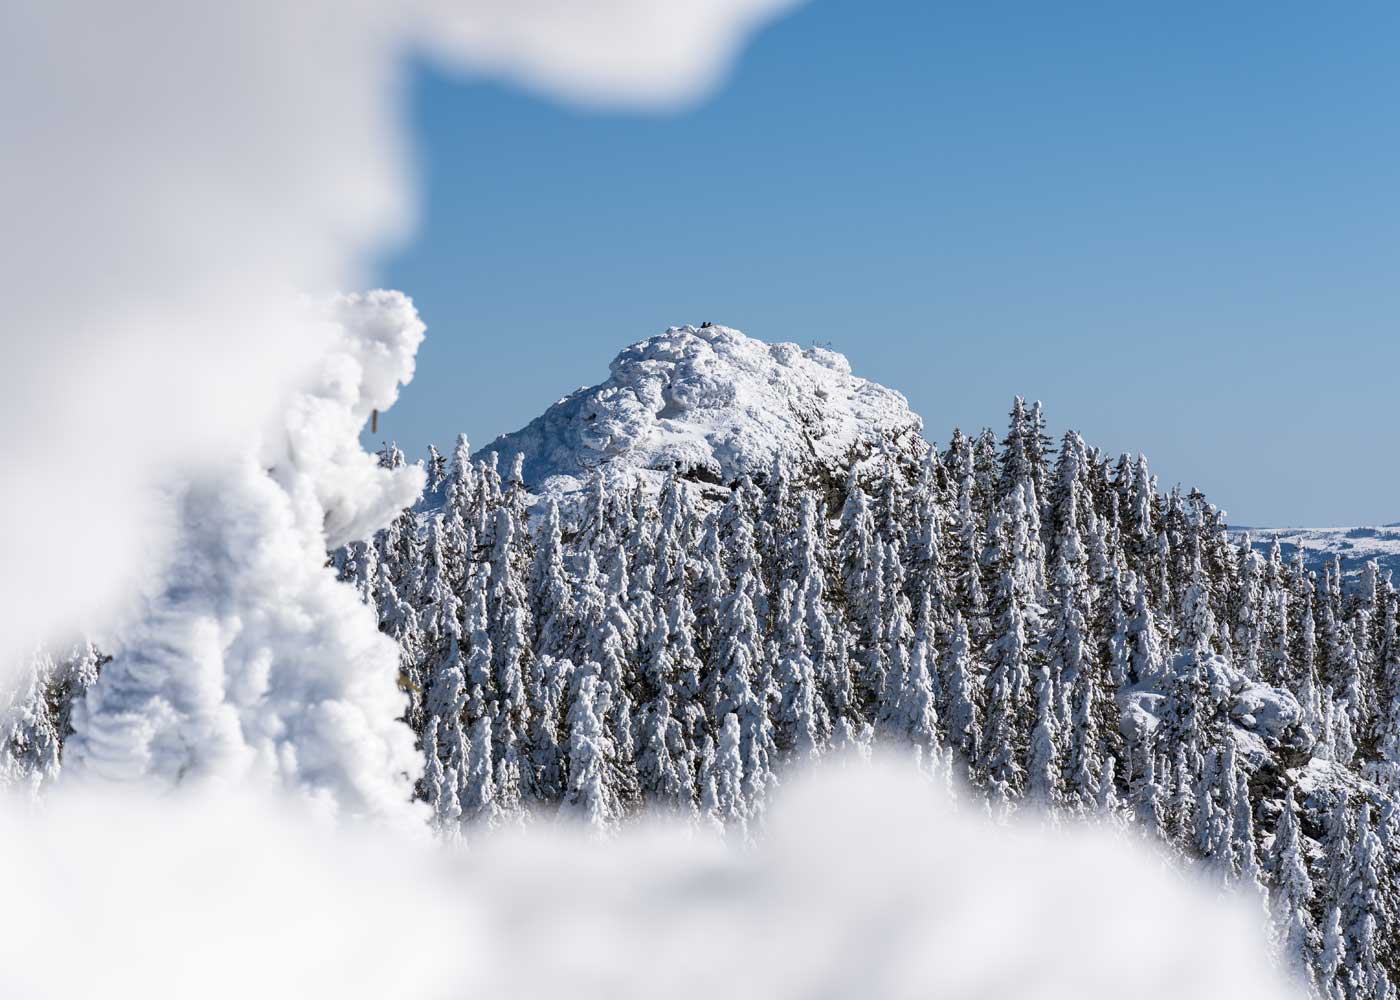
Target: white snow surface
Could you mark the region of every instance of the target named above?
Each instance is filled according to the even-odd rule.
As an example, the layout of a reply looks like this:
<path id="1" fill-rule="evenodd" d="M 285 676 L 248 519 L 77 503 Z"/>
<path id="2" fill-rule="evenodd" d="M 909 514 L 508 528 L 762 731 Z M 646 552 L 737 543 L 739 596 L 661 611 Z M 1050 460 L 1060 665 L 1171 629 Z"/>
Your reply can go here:
<path id="1" fill-rule="evenodd" d="M 372 409 L 387 409 L 411 376 L 424 329 L 410 301 L 400 293 L 380 291 L 337 299 L 326 316 L 339 335 L 312 382 L 296 395 L 280 429 L 252 442 L 240 461 L 189 476 L 169 496 L 176 538 L 158 590 L 132 625 L 116 636 L 115 656 L 73 711 L 74 733 L 65 746 L 64 782 L 152 780 L 166 786 L 182 784 L 267 787 L 305 797 L 327 812 L 411 826 L 419 819 L 408 798 L 421 763 L 408 728 L 398 721 L 405 703 L 397 687 L 398 651 L 378 630 L 374 614 L 325 565 L 326 550 L 384 527 L 422 491 L 422 468 L 385 469 L 359 445 L 358 435 Z"/>
<path id="2" fill-rule="evenodd" d="M 768 473 L 777 455 L 793 465 L 844 467 L 853 450 L 862 456 L 885 445 L 922 450 L 922 421 L 899 392 L 854 375 L 845 356 L 826 348 L 785 343 L 769 344 L 724 326 L 684 325 L 628 347 L 613 360 L 608 380 L 565 397 L 520 431 L 499 437 L 479 454 L 498 453 L 504 472 L 517 454 L 523 455 L 526 484 L 535 492 L 562 498 L 585 488 L 595 471 L 607 477 L 634 476 L 659 483 L 667 472 L 678 471 L 702 482 L 729 483 L 743 475 Z"/>

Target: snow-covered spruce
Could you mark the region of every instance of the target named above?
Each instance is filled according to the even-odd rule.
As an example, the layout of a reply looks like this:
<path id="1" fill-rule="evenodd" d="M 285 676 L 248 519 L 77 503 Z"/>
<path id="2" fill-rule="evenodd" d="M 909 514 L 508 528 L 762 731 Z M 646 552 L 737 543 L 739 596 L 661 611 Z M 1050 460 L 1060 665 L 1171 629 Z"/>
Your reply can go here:
<path id="1" fill-rule="evenodd" d="M 740 839 L 761 832 L 767 798 L 789 764 L 878 740 L 910 748 L 936 777 L 963 774 L 998 813 L 1032 804 L 1062 813 L 1105 817 L 1157 839 L 1234 891 L 1262 897 L 1273 921 L 1278 954 L 1325 996 L 1389 998 L 1400 964 L 1394 910 L 1400 894 L 1400 636 L 1400 599 L 1387 574 L 1369 566 L 1356 586 L 1235 538 L 1200 492 L 1159 491 L 1145 459 L 1102 455 L 1071 432 L 1052 446 L 1040 408 L 1015 401 L 1006 435 L 954 433 L 945 450 L 929 448 L 900 396 L 860 380 L 831 352 L 765 345 L 724 328 L 674 329 L 623 352 L 605 385 L 575 393 L 529 427 L 473 458 L 463 439 L 448 457 L 429 455 L 426 498 L 374 538 L 335 551 L 334 570 L 378 611 L 382 631 L 397 641 L 405 720 L 427 761 L 418 790 L 445 836 L 562 812 L 606 835 L 627 817 L 649 810 L 687 815 Z M 11 716 L 8 774 L 37 783 L 57 771 L 65 703 L 97 667 L 53 669 Z M 389 446 L 380 461 L 396 469 L 406 460 Z"/>

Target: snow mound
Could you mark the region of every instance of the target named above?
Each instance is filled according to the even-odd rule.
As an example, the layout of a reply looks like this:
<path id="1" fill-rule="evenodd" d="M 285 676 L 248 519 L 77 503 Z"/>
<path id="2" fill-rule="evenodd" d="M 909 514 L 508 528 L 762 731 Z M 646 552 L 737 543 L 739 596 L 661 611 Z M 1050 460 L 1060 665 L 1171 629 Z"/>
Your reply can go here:
<path id="1" fill-rule="evenodd" d="M 853 375 L 845 357 L 829 349 L 785 343 L 771 345 L 724 326 L 687 324 L 628 347 L 613 360 L 608 380 L 560 400 L 522 430 L 502 436 L 482 450 L 480 457 L 497 452 L 503 469 L 522 454 L 526 484 L 537 493 L 560 497 L 584 489 L 596 470 L 606 478 L 629 475 L 657 482 L 672 471 L 700 484 L 727 484 L 743 475 L 766 473 L 779 454 L 791 465 L 843 470 L 854 459 L 884 447 L 915 451 L 923 449 L 922 422 L 899 392 Z"/>

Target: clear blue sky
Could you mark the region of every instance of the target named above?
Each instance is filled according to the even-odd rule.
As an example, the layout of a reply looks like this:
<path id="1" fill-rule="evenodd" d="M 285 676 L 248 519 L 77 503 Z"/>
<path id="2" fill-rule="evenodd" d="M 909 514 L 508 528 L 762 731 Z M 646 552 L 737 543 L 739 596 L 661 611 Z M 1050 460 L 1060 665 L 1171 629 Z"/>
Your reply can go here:
<path id="1" fill-rule="evenodd" d="M 1239 523 L 1324 525 L 1400 521 L 1395 398 L 1400 382 L 1400 60 L 1400 3 L 1069 4 L 813 1 L 758 35 L 719 94 L 681 115 L 603 114 L 570 109 L 502 87 L 417 72 L 409 99 L 425 189 L 422 231 L 383 266 L 378 280 L 411 293 L 430 327 L 415 383 L 380 428 L 414 454 L 465 429 L 477 446 L 521 425 L 571 388 L 600 381 L 618 349 L 673 324 L 716 320 L 767 340 L 832 341 L 859 373 L 903 391 L 940 444 L 954 426 L 1001 428 L 1013 393 L 1045 400 L 1053 432 L 1072 426 L 1106 451 L 1144 451 L 1166 484 L 1199 485 Z"/>

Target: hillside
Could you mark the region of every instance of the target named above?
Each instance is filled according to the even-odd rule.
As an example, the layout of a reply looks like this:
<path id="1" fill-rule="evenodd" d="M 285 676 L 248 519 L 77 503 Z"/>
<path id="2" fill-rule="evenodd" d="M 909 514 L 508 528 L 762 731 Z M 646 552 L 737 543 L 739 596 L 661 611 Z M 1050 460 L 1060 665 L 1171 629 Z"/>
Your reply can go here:
<path id="1" fill-rule="evenodd" d="M 1299 528 L 1234 528 L 1237 537 L 1248 535 L 1255 550 L 1267 556 L 1274 540 L 1278 541 L 1283 561 L 1291 561 L 1300 551 L 1305 565 L 1321 577 L 1336 559 L 1339 563 L 1343 576 L 1351 581 L 1357 579 L 1368 562 L 1375 561 L 1381 570 L 1400 580 L 1400 523 L 1371 527 Z"/>

